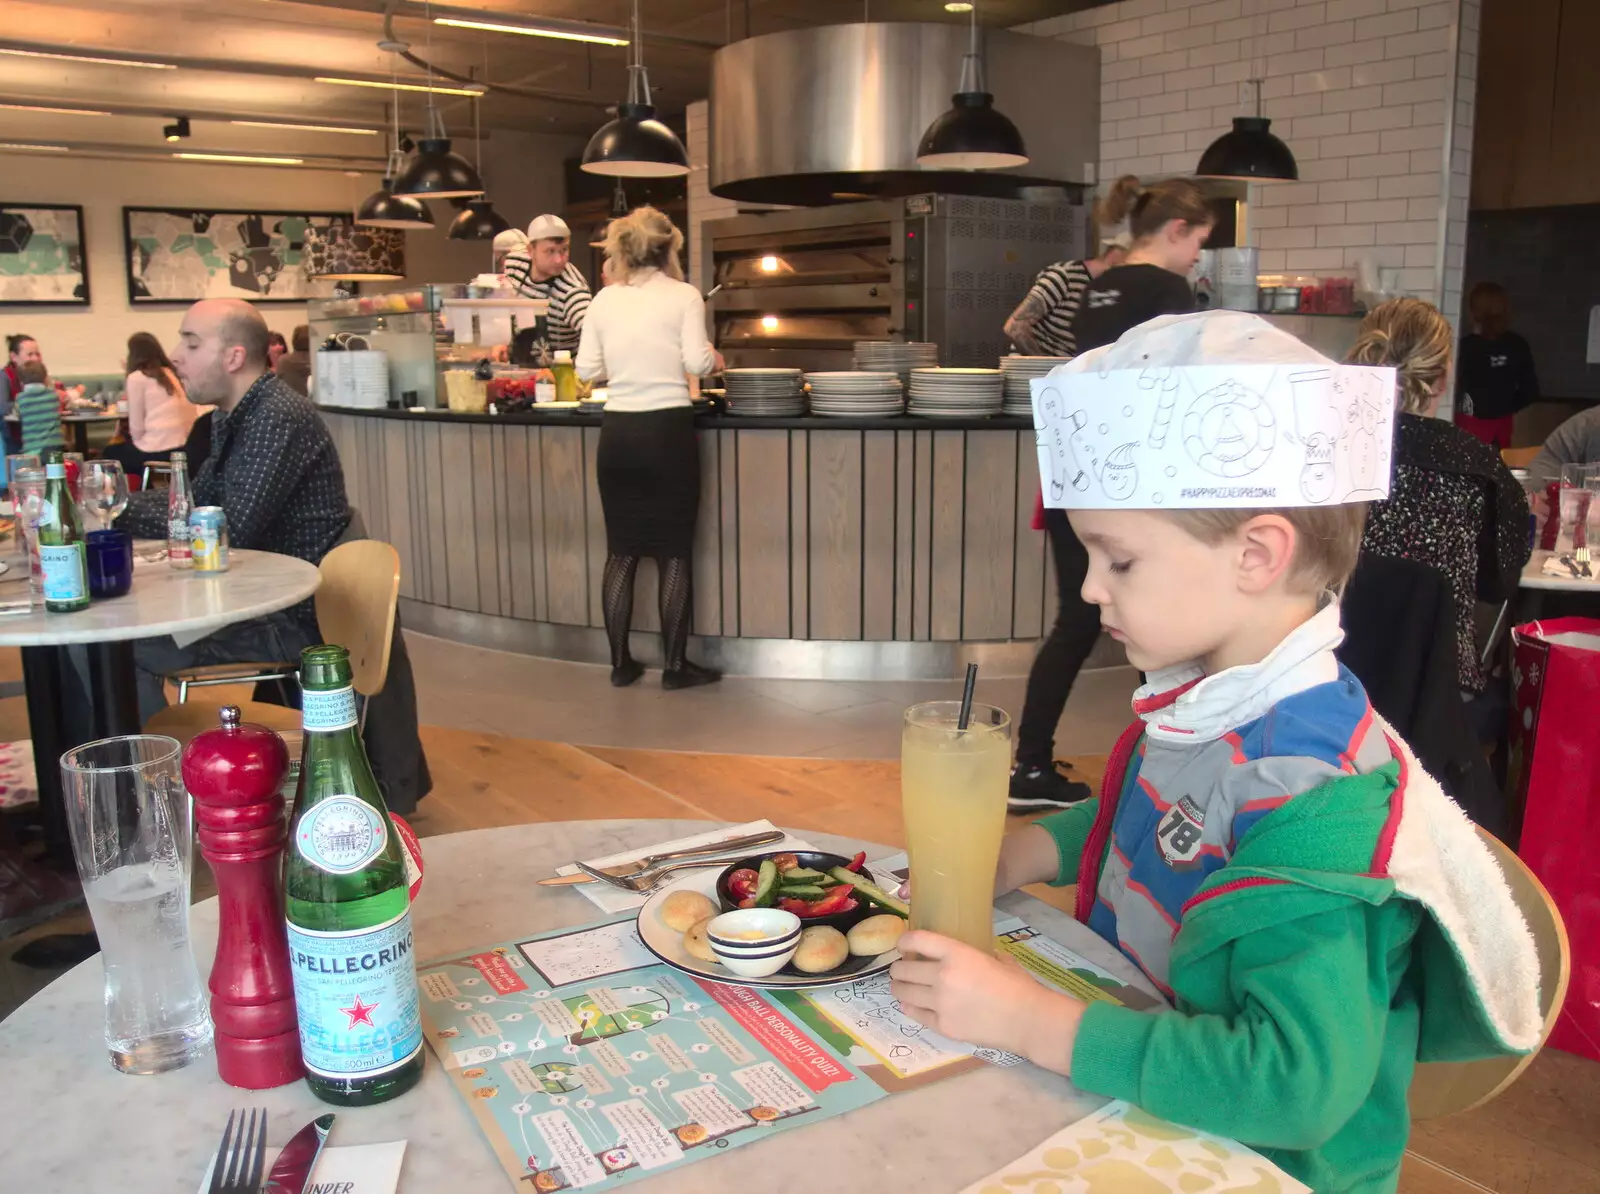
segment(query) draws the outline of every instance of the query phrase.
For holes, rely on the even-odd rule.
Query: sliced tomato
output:
[[[738,907],[742,909],[752,908],[756,906],[753,895],[738,900]]]
[[[782,910],[790,912],[802,918],[813,915],[811,903],[791,897],[784,897],[779,900],[777,906]]]
[[[845,911],[856,905],[852,895],[853,888],[841,885],[824,897],[810,904],[810,916],[823,916]]]
[[[736,899],[754,895],[758,880],[758,872],[747,867],[733,872],[729,877],[728,882],[729,891]]]
[[[853,872],[859,872],[864,864],[866,859],[866,852],[862,851],[857,853],[851,861],[847,865],[847,869]]]
[[[772,859],[780,875],[799,866],[796,854],[787,852],[774,855]]]

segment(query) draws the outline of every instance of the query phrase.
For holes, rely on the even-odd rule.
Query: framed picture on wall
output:
[[[350,223],[351,213],[213,210],[125,207],[123,211],[128,293],[131,306],[196,302],[208,298],[238,298],[256,302],[293,302],[334,297],[338,282],[305,279],[302,264],[307,228]]]
[[[89,304],[89,280],[85,264],[82,207],[73,205],[0,203],[0,307],[31,306],[85,306]]]

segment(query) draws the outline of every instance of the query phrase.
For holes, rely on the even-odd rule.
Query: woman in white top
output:
[[[127,346],[125,389],[130,440],[108,446],[106,455],[121,462],[126,474],[136,477],[151,460],[168,460],[173,450],[183,450],[196,420],[212,408],[191,405],[166,353],[154,335],[141,332],[130,335]],[[198,467],[199,460],[190,460],[191,472]]]
[[[608,556],[603,575],[603,609],[612,657],[612,683],[620,688],[636,681],[643,669],[628,650],[635,574],[641,556],[657,560],[664,650],[663,688],[676,689],[714,682],[721,674],[685,659],[692,607],[691,592],[693,538],[700,497],[700,470],[688,378],[720,371],[724,364],[706,336],[704,303],[699,293],[681,279],[682,234],[663,213],[647,205],[609,223],[604,250],[609,284],[594,296],[583,324],[576,365],[580,379],[607,378],[608,395],[595,467],[606,525]]]

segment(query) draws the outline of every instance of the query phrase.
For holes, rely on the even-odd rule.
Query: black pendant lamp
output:
[[[499,233],[510,229],[510,223],[494,211],[492,202],[485,197],[466,200],[464,208],[451,224],[448,233],[448,238],[458,240],[493,240]],[[479,118],[479,101],[474,99],[473,106],[475,142],[477,148],[478,170],[481,177],[482,140]]]
[[[690,169],[687,151],[678,136],[664,123],[656,118],[656,111],[651,102],[648,76],[642,60],[643,54],[638,0],[633,0],[628,99],[617,107],[617,116],[594,133],[582,154],[581,167],[585,172],[618,177],[665,177],[687,175]]]
[[[1254,116],[1234,117],[1232,130],[1218,138],[1205,151],[1195,172],[1198,177],[1240,180],[1254,182],[1293,181],[1298,180],[1298,167],[1292,152],[1282,140],[1270,132],[1270,120],[1261,116],[1261,80],[1250,80],[1255,90],[1257,112]]]
[[[1029,160],[1022,136],[1012,121],[993,107],[993,95],[984,90],[982,61],[978,45],[977,13],[975,4],[971,8],[969,52],[963,57],[959,91],[952,96],[952,107],[933,122],[924,133],[917,150],[917,164],[926,168],[976,170],[1024,166]]]
[[[393,136],[381,188],[361,202],[355,216],[355,224],[373,227],[430,230],[434,227],[434,220],[427,206],[418,200],[397,195],[392,192],[394,179],[404,170],[405,157],[400,148],[400,93],[396,88],[391,105]]]
[[[482,195],[485,189],[478,172],[465,158],[453,152],[437,109],[434,93],[430,91],[426,103],[428,134],[418,142],[417,150],[404,171],[395,182],[392,190],[395,195],[422,198],[475,198]]]

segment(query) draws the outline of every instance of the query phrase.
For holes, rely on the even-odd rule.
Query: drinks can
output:
[[[195,572],[216,573],[227,571],[229,566],[229,548],[227,522],[223,508],[218,506],[202,506],[194,509],[190,516],[192,567]]]

